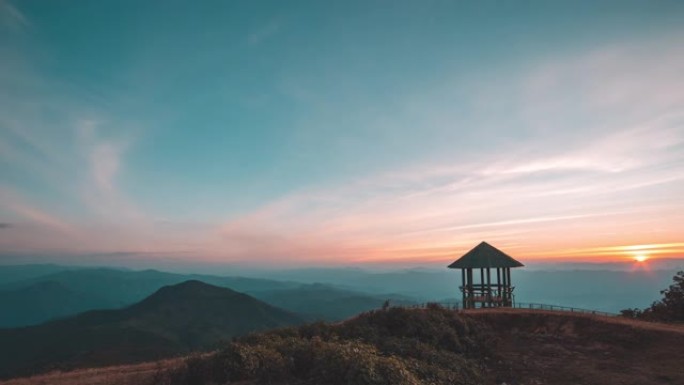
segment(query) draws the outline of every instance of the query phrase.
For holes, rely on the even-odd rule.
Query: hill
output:
[[[157,363],[55,374],[11,381],[3,385],[34,385],[44,383],[63,385],[76,383],[144,385],[148,384],[177,385],[237,382],[243,385],[268,383],[287,384],[413,384],[608,384],[684,384],[684,373],[681,368],[684,357],[684,326],[655,324],[618,318],[533,310],[479,310],[460,313],[433,307],[428,309],[409,309],[394,308],[367,313],[338,324],[319,323],[242,337],[213,353]]]
[[[17,327],[38,324],[51,319],[63,317],[100,307],[115,307],[116,304],[86,293],[75,292],[59,282],[51,281],[41,281],[27,287],[5,291],[0,291],[0,309],[4,309],[0,314],[0,328]]]
[[[33,373],[43,370],[106,365],[137,362],[162,358],[214,346],[220,341],[251,332],[302,323],[302,319],[298,316],[262,302],[245,294],[195,281],[188,281],[177,285],[164,287],[143,301],[123,309],[92,311],[70,318],[49,322],[38,326],[0,330],[0,377],[5,377]]]
[[[684,356],[684,327],[637,322],[616,318],[543,311],[509,310],[478,310],[458,313],[434,306],[423,310],[394,308],[364,314],[340,324],[328,325],[321,324],[245,337],[212,356],[194,357],[158,376],[168,385],[206,384],[226,380],[244,380],[246,384],[268,382],[276,378],[283,384],[317,383],[336,384],[536,384],[684,384],[684,374],[680,366]],[[252,366],[243,363],[255,362]]]

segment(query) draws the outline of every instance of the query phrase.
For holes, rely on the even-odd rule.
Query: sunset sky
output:
[[[0,0],[0,260],[107,264],[118,259],[281,266],[447,264],[484,239],[524,262],[545,259],[569,261],[632,261],[633,257],[667,258],[684,257],[684,1],[493,2],[435,1],[90,1]]]

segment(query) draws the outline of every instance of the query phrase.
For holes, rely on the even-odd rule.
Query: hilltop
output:
[[[459,313],[434,307],[427,309],[411,309],[393,308],[366,313],[338,324],[319,323],[255,334],[240,338],[213,353],[156,363],[56,374],[28,379],[9,381],[6,385],[69,384],[76,382],[93,384],[178,385],[238,382],[244,385],[265,383],[290,384],[496,384],[640,384],[684,384],[684,373],[681,368],[684,357],[684,326],[655,324],[618,318],[533,310],[481,310]]]
[[[164,287],[142,301],[124,309],[91,311],[72,317],[49,322],[41,325],[14,329],[0,329],[0,377],[24,375],[46,370],[130,363],[153,360],[213,347],[221,341],[256,331],[303,323],[302,318],[290,312],[274,307],[242,293],[196,281],[189,281],[175,285]]]

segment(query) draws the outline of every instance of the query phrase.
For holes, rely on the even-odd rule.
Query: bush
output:
[[[624,309],[620,311],[620,315],[627,318],[641,318],[643,314],[643,311],[637,308],[630,308],[628,309]]]
[[[460,317],[457,313],[436,306],[425,310],[411,310],[396,308],[366,313],[340,324],[317,323],[253,335],[238,339],[219,351],[209,355],[188,357],[183,365],[167,373],[157,376],[158,384],[173,385],[225,384],[237,382],[267,384],[303,384],[362,385],[474,384],[482,382],[478,364],[487,352],[485,345],[489,342],[489,333],[474,321]]]

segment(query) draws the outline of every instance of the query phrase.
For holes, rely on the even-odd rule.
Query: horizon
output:
[[[0,0],[0,260],[0,264],[47,263],[70,265],[164,266],[192,271],[219,269],[379,268],[395,269],[445,266],[484,240],[528,265],[616,264],[622,267],[681,266],[684,259],[684,17],[684,2],[598,2],[499,4],[432,2],[346,2],[342,4],[259,2],[154,3],[133,1],[59,2]]]
[[[293,290],[291,300],[302,301],[338,298],[352,294],[368,299],[373,296],[372,304],[365,302],[356,311],[368,310],[379,306],[389,298],[401,301],[453,303],[461,301],[458,287],[461,277],[459,271],[443,267],[415,266],[314,267],[310,266],[277,268],[218,265],[204,265],[188,262],[184,265],[82,265],[32,264],[12,265],[0,264],[0,285],[6,294],[41,293],[45,283],[51,283],[75,293],[87,293],[93,285],[102,288],[122,285],[136,293],[127,301],[144,298],[144,294],[134,288],[142,285],[148,287],[147,294],[163,286],[191,280],[199,280],[260,297],[273,290]],[[667,259],[648,264],[605,263],[533,264],[510,271],[514,283],[516,303],[532,303],[616,313],[624,309],[639,308],[656,300],[659,292],[672,281],[672,276],[684,270],[684,259]],[[321,296],[300,298],[296,293],[300,290],[316,290]],[[346,305],[339,303],[334,309],[343,309]],[[317,308],[315,304],[307,302],[311,309]],[[275,306],[283,305],[276,301]]]
[[[107,261],[78,258],[61,262],[45,262],[44,258],[32,259],[21,256],[2,255],[0,267],[32,267],[49,266],[70,269],[105,269],[134,271],[156,271],[160,272],[223,276],[241,276],[255,278],[283,274],[307,272],[307,273],[343,271],[376,274],[410,272],[453,273],[456,280],[460,279],[454,271],[445,265],[433,264],[391,264],[337,265],[320,265],[310,264],[270,267],[257,264],[219,263],[196,263],[187,259],[179,261],[117,260],[111,259]],[[526,262],[521,270],[530,271],[574,271],[578,272],[595,271],[642,273],[673,272],[684,270],[684,258],[653,258],[647,262],[639,261],[580,261],[534,260]],[[320,283],[326,283],[324,278]]]

